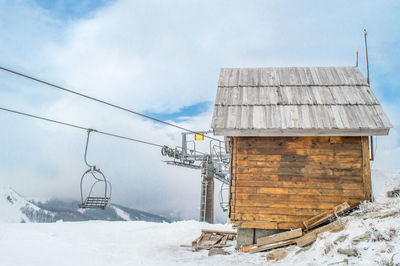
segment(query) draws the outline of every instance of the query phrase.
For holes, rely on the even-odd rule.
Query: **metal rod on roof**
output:
[[[369,66],[368,57],[367,40],[367,33],[366,29],[363,30],[364,36],[364,42],[365,50],[366,68],[366,74],[367,84],[370,85],[369,74]],[[373,161],[374,159],[374,151],[373,136],[370,136],[370,161]]]
[[[370,154],[370,161],[374,161],[374,147],[373,140],[373,136],[370,136],[370,147],[371,145]]]
[[[369,68],[368,57],[367,40],[367,33],[366,29],[363,30],[364,36],[364,42],[365,50],[366,66],[366,77],[368,85],[370,85],[369,78]]]

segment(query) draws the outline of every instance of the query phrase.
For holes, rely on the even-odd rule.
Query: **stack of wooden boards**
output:
[[[308,219],[303,222],[305,229],[300,228],[264,237],[258,238],[256,244],[242,247],[239,251],[253,253],[271,250],[277,248],[295,244],[301,247],[309,245],[315,241],[319,233],[330,231],[341,231],[345,226],[339,221],[335,221],[338,216],[348,212],[352,209],[346,201],[330,210]]]
[[[208,250],[212,248],[221,248],[231,246],[231,244],[227,244],[228,241],[231,241],[235,239],[237,234],[235,231],[224,231],[208,229],[202,229],[202,234],[194,240],[193,240],[191,245],[181,245],[181,247],[191,247],[193,251],[197,251],[201,249],[206,249]]]

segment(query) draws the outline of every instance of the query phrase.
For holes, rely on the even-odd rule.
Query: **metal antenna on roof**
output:
[[[368,85],[370,84],[369,79],[369,67],[368,58],[367,41],[367,33],[366,29],[363,30],[364,36],[364,42],[365,50],[366,66],[366,77]]]
[[[367,33],[366,29],[363,30],[364,36],[364,42],[365,50],[366,68],[366,74],[367,84],[370,85],[369,74],[369,66],[368,57],[367,40]],[[373,138],[374,137],[370,136],[370,148],[371,146],[370,153],[370,160],[373,161],[374,159],[374,151]]]

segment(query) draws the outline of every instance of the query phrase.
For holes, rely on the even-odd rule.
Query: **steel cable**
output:
[[[60,121],[47,118],[30,114],[18,111],[0,107],[0,111],[1,110],[21,115],[46,121],[59,124],[66,126],[72,127],[83,130],[91,130],[100,134],[106,135],[131,141],[137,142],[162,148],[164,145],[162,145],[150,142],[137,139],[119,135],[103,131],[85,127],[80,126]]]
[[[96,98],[73,90],[62,87],[46,81],[27,75],[10,69],[6,68],[0,66],[0,70],[1,70],[20,76],[52,87],[83,97],[103,104],[122,110],[154,121],[186,131],[191,133],[198,134],[198,132],[167,122],[147,115],[128,109]],[[221,140],[204,135],[204,137],[218,141],[222,142]]]

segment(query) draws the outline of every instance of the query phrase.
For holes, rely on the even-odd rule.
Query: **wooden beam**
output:
[[[251,200],[255,201],[260,200],[271,202],[288,200],[292,201],[311,202],[322,202],[336,204],[346,201],[351,201],[360,202],[359,197],[355,196],[351,196],[333,195],[329,196],[311,195],[301,195],[291,194],[281,195],[255,194],[241,193],[237,193],[237,200]],[[320,209],[317,213],[311,214],[305,214],[310,216],[319,214],[321,212]],[[287,210],[280,210],[287,214],[297,214],[295,213],[290,213],[284,212]],[[359,186],[362,187],[362,183],[360,183]]]
[[[300,237],[303,235],[302,229],[300,228],[294,230],[280,233],[268,236],[262,237],[257,239],[257,246],[259,247],[265,245],[283,241],[292,239]]]
[[[220,245],[226,245],[227,241],[228,241],[229,235],[227,234],[225,235],[224,235],[219,244]]]
[[[299,247],[303,247],[308,245],[312,243],[316,240],[318,234],[321,233],[328,231],[334,230],[344,225],[339,221],[334,221],[336,222],[333,222],[324,226],[317,228],[313,230],[301,237],[296,239],[295,241],[296,243]]]
[[[226,231],[222,230],[206,229],[202,229],[202,233],[208,233],[223,234],[228,234],[237,235],[237,232],[235,231]]]
[[[334,189],[314,188],[282,188],[254,187],[237,187],[233,190],[237,193],[260,194],[288,195],[308,195],[337,196],[338,194],[344,196],[358,196],[363,199],[364,193],[362,187],[358,189],[354,189],[338,188]],[[268,205],[268,202],[259,202],[265,205]],[[252,206],[255,204],[251,204],[248,206]],[[254,203],[253,201],[249,203]]]
[[[273,249],[290,245],[294,244],[297,242],[294,240],[289,240],[287,241],[286,241],[270,245],[267,245],[252,249],[249,250],[249,253],[254,253],[263,251],[267,251]]]
[[[313,176],[300,174],[282,174],[278,173],[274,174],[265,174],[261,175],[251,173],[253,174],[237,174],[237,182],[242,181],[252,181],[254,182],[259,181],[282,182],[280,181],[303,182],[326,183],[335,183],[339,184],[354,183],[359,183],[363,184],[363,179],[361,175],[356,175],[352,173],[348,173],[348,175],[337,176],[325,175]],[[361,161],[361,157],[359,160]]]
[[[358,190],[362,189],[361,183],[348,183],[342,184],[334,182],[315,183],[296,181],[283,181],[279,182],[273,181],[245,181],[239,180],[235,182],[235,186],[242,187],[255,187],[278,188],[297,188],[318,189],[322,188],[329,189],[354,189]]]
[[[278,229],[287,230],[299,228],[303,228],[305,226],[300,222],[277,222],[257,221],[244,221],[232,220],[231,223],[239,228],[243,228],[270,229]]]
[[[333,136],[386,136],[389,132],[389,128],[369,129],[329,129],[325,130],[321,129],[284,129],[286,130],[278,129],[233,129],[213,128],[215,136],[272,136],[280,137],[289,136],[328,136],[326,137]]]
[[[229,152],[230,156],[229,161],[229,183],[228,202],[228,220],[231,219],[231,215],[233,211],[234,203],[232,193],[233,193],[231,188],[232,186],[232,182],[234,177],[233,172],[233,165],[234,156],[238,156],[236,155],[234,155],[234,137],[229,137],[229,144],[230,142],[229,148]]]
[[[371,201],[371,178],[369,150],[369,142],[368,137],[362,137],[362,142],[363,162],[363,166],[364,186],[364,196],[365,200],[370,201]]]
[[[211,247],[215,245],[219,242],[221,241],[221,239],[225,236],[221,235],[214,235],[216,236],[212,236],[208,239],[205,239],[201,240],[198,244],[198,246],[209,246]]]
[[[249,245],[241,247],[240,250],[242,252],[248,252],[250,249],[255,248],[258,246],[254,244],[251,245]]]
[[[337,203],[312,202],[303,202],[297,201],[283,200],[279,202],[272,202],[245,200],[237,200],[236,204],[237,204],[238,208],[239,206],[246,207],[259,207],[280,208],[307,208],[314,209],[312,208],[319,209],[330,209],[334,207]]]
[[[316,227],[319,225],[324,223],[331,219],[334,219],[336,215],[338,215],[350,209],[350,205],[346,202],[336,206],[331,210],[322,213],[318,215],[304,221],[303,223],[306,228],[309,229]]]
[[[286,222],[303,222],[305,218],[306,219],[309,218],[309,214],[308,216],[300,215],[289,215],[269,214],[257,214],[259,213],[247,214],[239,213],[233,215],[234,219],[238,220],[251,221],[265,221]]]
[[[297,239],[296,238],[296,243],[299,247],[303,247],[307,246],[311,244],[316,240],[317,236],[317,234],[315,233],[308,233],[303,236]]]
[[[192,251],[197,251],[198,249],[197,247],[199,243],[206,235],[207,234],[203,233],[201,235],[194,240],[192,242]]]

